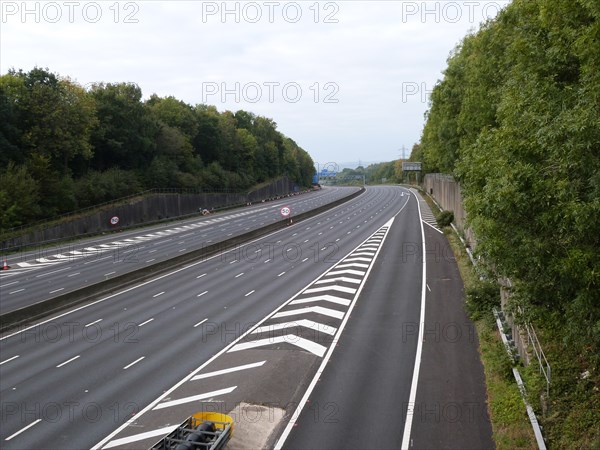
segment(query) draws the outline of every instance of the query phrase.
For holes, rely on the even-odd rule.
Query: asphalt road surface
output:
[[[489,449],[494,447],[487,409],[483,370],[479,357],[476,333],[463,308],[463,286],[452,252],[443,233],[424,222],[423,227],[426,248],[424,260],[421,246],[417,251],[413,243],[422,242],[415,201],[395,224],[368,280],[359,303],[349,320],[346,332],[342,335],[331,361],[322,373],[308,404],[298,418],[282,448],[289,449]],[[422,343],[420,365],[415,381],[415,358],[419,339]],[[422,277],[422,262],[426,261],[425,284]],[[427,217],[430,211],[423,201],[422,207]]]
[[[484,405],[483,375],[476,352],[476,340],[456,337],[456,324],[469,328],[461,304],[461,284],[450,257],[437,257],[434,250],[446,242],[441,234],[421,219],[415,193],[400,187],[369,187],[363,195],[317,216],[233,250],[181,268],[24,329],[3,336],[0,341],[0,447],[10,449],[146,448],[192,412],[203,410],[235,411],[240,404],[265,405],[282,415],[269,417],[272,432],[265,437],[267,446],[297,448],[399,448],[405,441],[413,448],[489,448],[493,446]],[[244,438],[244,425],[253,425],[242,413],[234,448],[252,448],[251,441]],[[466,403],[471,413],[478,402],[481,408],[460,421],[451,416],[453,403]],[[252,218],[243,216],[242,229]],[[431,413],[437,403],[439,414]]]
[[[292,216],[318,207],[355,192],[356,188],[329,187],[323,190],[253,205],[208,216],[200,216],[189,219],[96,237],[66,244],[45,247],[5,256],[11,268],[7,271],[0,271],[0,314],[64,294],[86,285],[129,272],[227,239],[261,227],[281,219],[280,210],[284,205],[291,208]]]

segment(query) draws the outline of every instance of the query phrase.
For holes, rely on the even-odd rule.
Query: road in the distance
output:
[[[284,449],[400,449],[401,445],[417,345],[422,287],[422,269],[421,228],[417,203],[414,198],[396,219],[362,293],[328,365],[322,373],[308,404],[302,412],[284,445]]]
[[[465,315],[463,287],[453,254],[443,233],[426,223],[420,224],[416,201],[408,205],[406,215],[399,215],[388,236],[388,245],[384,246],[354,311],[326,369],[322,372],[309,400],[284,443],[283,449],[458,449],[493,449],[492,432],[487,411],[484,373],[479,357],[477,336],[473,324]],[[421,226],[425,240],[426,282],[422,278],[423,261]],[[418,366],[415,372],[415,357],[419,340],[422,344]],[[426,204],[421,202],[422,208],[428,211]]]
[[[346,253],[397,212],[401,187],[376,187],[344,205],[259,240],[244,248],[191,265],[123,293],[2,339],[0,343],[0,393],[2,397],[0,436],[2,448],[89,448],[147,404],[213,355],[334,263],[336,258]]]
[[[282,219],[278,210],[284,205],[290,206],[293,215],[313,209],[355,192],[357,188],[326,188],[321,191],[313,192],[204,217],[196,217],[191,219],[83,240],[63,246],[44,248],[42,254],[37,250],[7,257],[13,268],[7,271],[0,271],[0,314],[64,294],[90,284],[156,263],[227,239]],[[19,267],[23,262],[26,267]]]

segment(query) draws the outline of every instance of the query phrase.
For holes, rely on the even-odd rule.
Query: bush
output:
[[[442,228],[446,227],[451,225],[451,224],[454,220],[454,215],[453,211],[444,210],[439,213],[436,218],[438,225]]]
[[[492,309],[495,307],[500,308],[500,294],[499,287],[496,283],[488,281],[480,281],[472,287],[466,290],[466,294],[467,310],[472,320],[476,321],[482,319],[488,321],[493,319]]]

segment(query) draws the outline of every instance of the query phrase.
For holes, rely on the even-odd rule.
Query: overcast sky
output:
[[[140,86],[146,99],[154,92],[160,96],[173,96],[193,105],[200,103],[215,105],[220,111],[243,109],[275,119],[280,130],[309,152],[317,164],[386,161],[400,158],[403,145],[408,149],[419,140],[428,103],[427,93],[442,76],[448,55],[466,34],[479,28],[482,22],[495,16],[507,1],[284,1],[245,2],[231,1],[86,1],[28,2],[3,0],[0,4],[2,14],[0,26],[0,73],[4,74],[11,68],[29,70],[38,65],[85,85],[96,82],[134,82]]]

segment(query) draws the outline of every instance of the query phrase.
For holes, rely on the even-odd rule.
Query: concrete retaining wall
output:
[[[476,240],[472,231],[470,228],[465,228],[466,220],[466,212],[463,205],[463,201],[459,185],[451,175],[439,174],[427,174],[424,179],[423,186],[427,193],[433,197],[440,205],[444,209],[454,211],[456,226],[464,232],[467,243],[473,249],[476,244]],[[508,306],[510,295],[511,281],[505,277],[499,280],[500,286],[501,308],[505,315],[507,324],[511,329],[511,333],[518,353],[522,361],[526,366],[530,364],[531,360],[531,347],[527,333],[523,328],[516,324],[514,316],[508,312]]]
[[[464,233],[466,241],[470,248],[474,248],[476,244],[475,238],[471,229],[466,226],[466,221],[467,215],[463,205],[463,200],[459,184],[454,179],[451,175],[441,174],[426,174],[423,183],[423,189],[436,200],[444,210],[449,210],[454,212],[454,224]]]

